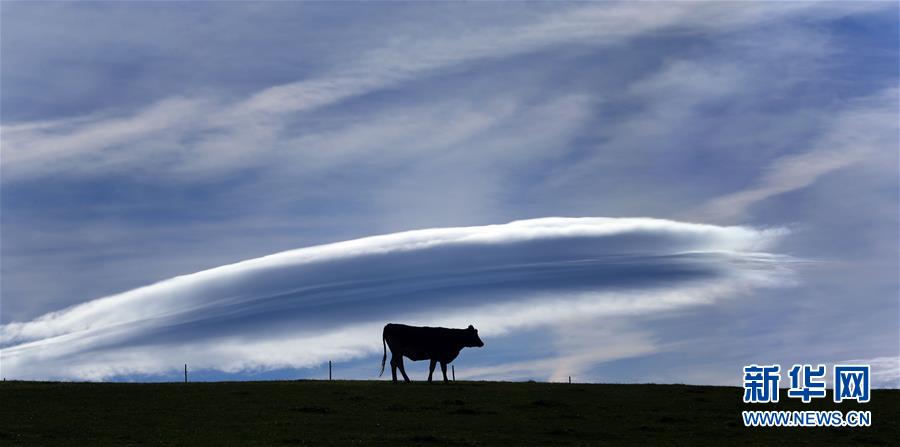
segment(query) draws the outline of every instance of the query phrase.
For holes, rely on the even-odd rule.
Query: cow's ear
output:
[[[469,325],[468,328],[470,330],[474,330],[474,329],[473,325]]]

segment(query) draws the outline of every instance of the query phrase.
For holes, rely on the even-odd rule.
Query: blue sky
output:
[[[182,363],[196,365],[198,379],[318,378],[327,359],[336,360],[340,378],[373,378],[380,359],[379,329],[386,321],[478,326],[487,347],[465,351],[457,361],[457,376],[479,379],[558,380],[569,375],[583,381],[736,384],[743,364],[869,361],[876,369],[876,386],[900,386],[898,83],[898,8],[896,2],[685,3],[238,3],[226,2],[106,3],[2,2],[0,46],[2,281],[0,367],[6,377],[123,380],[176,378]]]

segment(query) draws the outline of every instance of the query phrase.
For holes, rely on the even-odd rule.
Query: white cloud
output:
[[[462,326],[473,322],[488,337],[590,317],[641,315],[706,304],[759,287],[783,284],[787,277],[782,258],[765,252],[784,235],[784,231],[694,224],[643,218],[547,218],[478,227],[438,228],[383,235],[289,251],[183,276],[44,315],[29,322],[13,322],[0,327],[4,376],[10,377],[100,379],[123,374],[160,374],[187,360],[195,367],[230,371],[313,366],[325,360],[341,360],[366,356],[380,349],[380,326],[396,318],[414,324]],[[569,365],[550,372],[554,377],[586,367],[591,362],[615,356],[603,350],[575,349],[565,353]]]
[[[561,44],[578,43],[605,46],[658,32],[703,33],[729,32],[755,24],[801,16],[812,19],[859,13],[889,6],[870,3],[859,5],[824,4],[813,7],[805,2],[763,5],[724,3],[695,4],[678,2],[654,4],[612,3],[586,6],[545,15],[528,23],[511,24],[495,29],[486,28],[460,35],[435,37],[405,36],[384,47],[370,49],[367,55],[352,63],[321,76],[267,88],[235,101],[206,97],[165,99],[125,117],[97,114],[68,120],[17,124],[3,127],[4,145],[5,181],[66,172],[71,174],[101,172],[124,167],[147,169],[164,173],[183,172],[212,174],[246,167],[258,161],[260,154],[285,148],[283,132],[300,114],[431,74],[435,71],[479,60],[517,55]]]
[[[756,185],[747,189],[727,194],[710,200],[699,211],[699,215],[715,221],[730,221],[741,217],[754,204],[774,196],[807,187],[815,182],[819,177],[877,156],[881,152],[885,153],[896,150],[896,136],[900,128],[897,121],[898,89],[892,88],[880,92],[876,95],[858,100],[829,120],[822,135],[809,151],[782,157],[772,162]]]

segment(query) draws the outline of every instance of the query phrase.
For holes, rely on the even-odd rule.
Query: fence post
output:
[[[568,376],[568,383],[571,384],[571,376]]]
[[[451,365],[452,379],[454,382],[456,381],[455,376],[455,365]]]
[[[184,364],[184,382],[187,383],[188,381],[188,373],[187,364]]]
[[[331,381],[332,379],[332,362],[330,359],[328,364],[329,366],[329,379],[327,380]]]

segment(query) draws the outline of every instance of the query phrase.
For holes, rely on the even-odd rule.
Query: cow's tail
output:
[[[381,371],[379,375],[380,378],[383,374],[386,361],[386,343],[384,331],[383,332],[383,348],[384,352],[382,361],[381,366]]]

